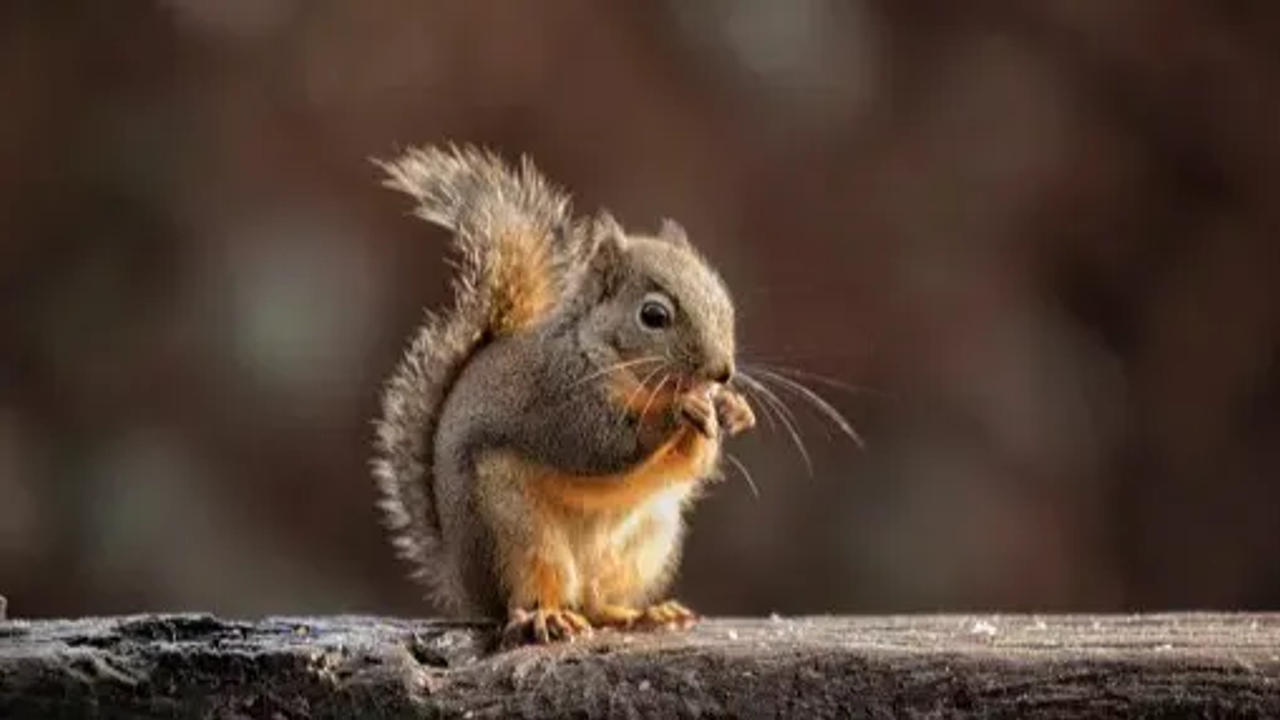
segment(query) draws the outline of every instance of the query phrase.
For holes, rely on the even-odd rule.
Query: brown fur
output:
[[[503,288],[503,294],[495,299],[489,326],[498,334],[509,334],[531,326],[547,315],[557,300],[554,284],[548,235],[534,228],[517,226],[503,230],[497,239],[508,251],[495,258],[489,269],[491,287]]]

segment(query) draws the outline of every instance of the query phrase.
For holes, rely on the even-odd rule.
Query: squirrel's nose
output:
[[[734,370],[731,363],[727,363],[716,366],[713,366],[708,369],[708,377],[715,382],[723,385],[729,383],[733,376]]]

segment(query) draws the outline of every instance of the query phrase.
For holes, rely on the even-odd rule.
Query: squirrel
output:
[[[665,219],[654,235],[628,234],[607,211],[574,219],[570,198],[541,175],[527,156],[515,167],[485,149],[451,146],[415,149],[379,165],[389,174],[383,184],[415,198],[417,216],[452,232],[457,257],[453,306],[437,314],[429,312],[384,388],[373,465],[381,509],[395,549],[441,606],[459,614],[506,617],[505,635],[516,642],[570,640],[599,628],[687,627],[698,618],[686,606],[664,597],[679,558],[685,511],[708,480],[718,477],[722,440],[754,426],[754,413],[744,397],[729,386],[735,374],[734,307],[725,284],[674,221]]]

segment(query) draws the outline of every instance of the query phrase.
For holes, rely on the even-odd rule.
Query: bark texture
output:
[[[1280,614],[1178,614],[1123,616],[935,616],[726,619],[708,620],[690,632],[600,633],[593,639],[568,645],[496,651],[492,624],[360,617],[305,617],[239,621],[187,614],[0,622],[0,717],[441,717],[1120,717],[1147,716],[1280,717]]]

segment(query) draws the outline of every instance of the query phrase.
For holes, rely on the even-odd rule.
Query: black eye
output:
[[[639,311],[639,320],[644,327],[655,330],[663,329],[669,327],[672,322],[672,311],[666,304],[658,300],[649,299],[643,302]]]

